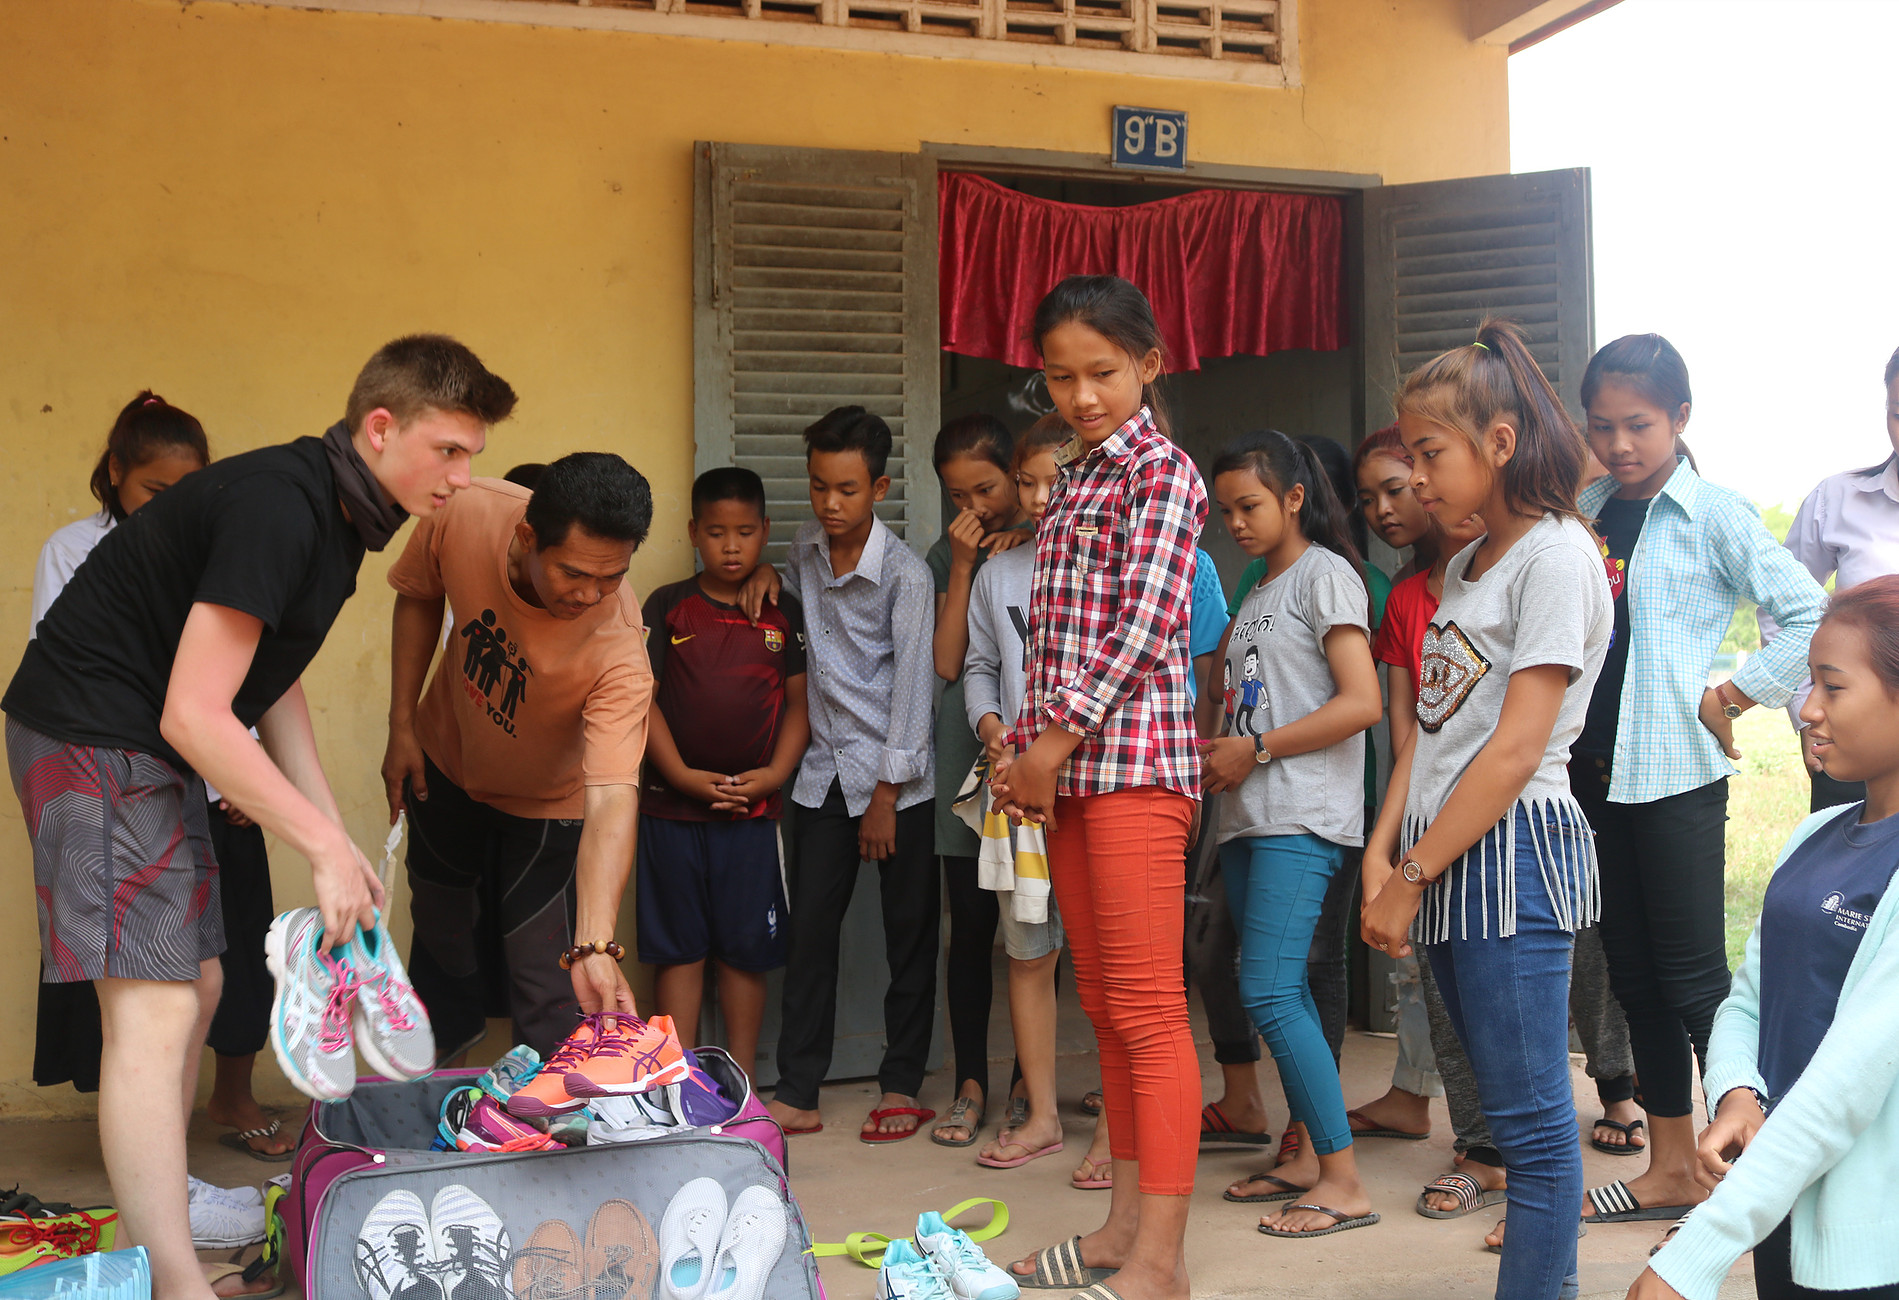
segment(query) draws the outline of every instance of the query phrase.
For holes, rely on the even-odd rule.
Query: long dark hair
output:
[[[1293,440],[1311,451],[1332,487],[1342,511],[1345,526],[1360,557],[1366,552],[1367,535],[1366,526],[1361,512],[1355,508],[1357,497],[1356,479],[1352,455],[1341,443],[1325,435],[1303,434]]]
[[[1680,353],[1666,338],[1656,333],[1626,335],[1599,349],[1590,360],[1582,380],[1579,398],[1585,409],[1594,401],[1605,381],[1625,384],[1664,411],[1672,421],[1683,406],[1692,407],[1692,396],[1687,367]],[[1674,441],[1676,455],[1685,457],[1698,474],[1698,463],[1685,441],[1678,433]]]
[[[207,438],[200,422],[193,415],[171,405],[150,390],[143,390],[122,409],[109,432],[105,448],[90,478],[90,491],[116,522],[123,522],[127,516],[111,475],[116,463],[121,477],[174,449],[193,452],[202,466],[210,462]]]
[[[1476,447],[1493,422],[1504,418],[1517,430],[1516,450],[1501,472],[1505,501],[1510,510],[1525,516],[1553,513],[1585,523],[1575,502],[1587,456],[1586,442],[1531,354],[1522,328],[1513,321],[1489,319],[1480,326],[1476,340],[1421,365],[1407,376],[1396,399],[1396,408],[1465,434]]]
[[[1085,276],[1077,275],[1067,277],[1044,297],[1033,316],[1030,337],[1037,352],[1042,354],[1044,339],[1059,326],[1072,322],[1083,324],[1103,336],[1137,363],[1156,350],[1162,354],[1164,375],[1166,347],[1148,299],[1135,285],[1120,277],[1108,275]],[[1142,399],[1160,432],[1171,437],[1169,417],[1161,394],[1158,374],[1155,381],[1143,385]]]
[[[978,412],[958,417],[943,425],[936,437],[933,449],[933,466],[939,472],[950,460],[966,456],[986,460],[1005,473],[1011,472],[1013,461],[1013,439],[1007,426],[991,414]]]
[[[1228,444],[1213,463],[1211,477],[1216,480],[1223,474],[1239,471],[1250,472],[1282,502],[1295,485],[1304,488],[1304,503],[1295,518],[1302,535],[1310,542],[1324,547],[1345,559],[1361,577],[1361,557],[1348,524],[1346,508],[1339,499],[1323,464],[1311,445],[1274,429],[1245,433]]]

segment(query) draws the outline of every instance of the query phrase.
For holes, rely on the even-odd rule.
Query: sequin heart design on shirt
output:
[[[1455,622],[1448,622],[1441,627],[1434,622],[1427,626],[1421,646],[1421,680],[1418,687],[1416,709],[1420,725],[1426,732],[1435,733],[1454,715],[1491,666]]]

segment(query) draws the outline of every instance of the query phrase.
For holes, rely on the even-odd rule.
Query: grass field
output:
[[[1727,948],[1731,967],[1738,968],[1745,943],[1759,913],[1766,881],[1786,838],[1808,811],[1809,787],[1796,742],[1784,710],[1760,708],[1748,711],[1736,724],[1736,744],[1742,755],[1739,774],[1731,778],[1727,835],[1726,886]]]

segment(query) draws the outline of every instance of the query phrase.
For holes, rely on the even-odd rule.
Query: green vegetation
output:
[[[1736,610],[1731,620],[1727,634],[1718,652],[1725,657],[1739,652],[1751,654],[1760,648],[1760,642],[1755,604],[1751,601],[1743,601]],[[1784,541],[1794,519],[1794,512],[1780,505],[1759,506],[1763,522],[1776,539]]]
[[[1798,746],[1784,709],[1751,709],[1735,723],[1736,744],[1742,755],[1739,773],[1730,779],[1726,874],[1727,949],[1730,965],[1738,969],[1746,941],[1758,916],[1768,876],[1789,834],[1808,811],[1809,787]]]

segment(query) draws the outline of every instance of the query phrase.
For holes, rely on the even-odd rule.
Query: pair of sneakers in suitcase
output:
[[[323,1102],[350,1095],[357,1075],[353,1053],[360,1052],[371,1072],[400,1082],[416,1081],[432,1072],[435,1064],[435,1045],[426,1010],[411,984],[379,915],[370,931],[358,929],[349,939],[323,951],[324,925],[318,908],[290,909],[273,920],[265,941],[267,963],[276,983],[269,1037],[284,1074],[302,1093]]]

